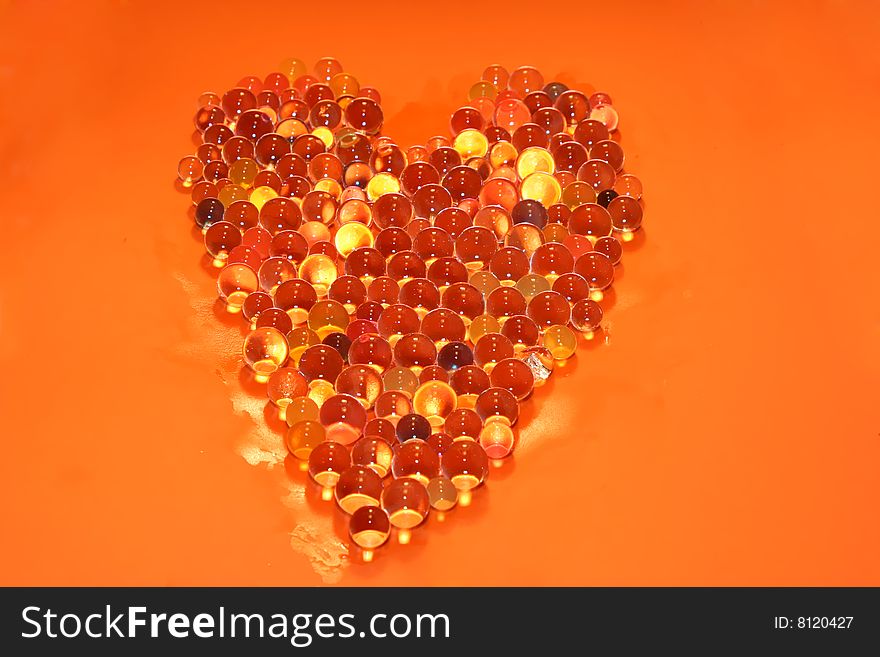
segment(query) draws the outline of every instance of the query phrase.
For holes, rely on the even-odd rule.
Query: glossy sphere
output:
[[[425,486],[431,478],[439,474],[440,466],[440,459],[435,450],[426,442],[419,440],[412,440],[397,446],[392,463],[392,474],[397,479],[413,479]]]
[[[281,408],[288,406],[293,399],[306,395],[308,390],[308,383],[304,376],[297,369],[289,367],[284,367],[276,370],[269,377],[267,383],[267,395],[272,402]]]
[[[481,337],[489,333],[496,333],[500,331],[501,326],[498,320],[493,315],[485,314],[477,317],[472,321],[468,327],[468,338],[472,343],[476,344]]]
[[[499,333],[488,333],[479,338],[474,347],[474,356],[476,364],[485,369],[487,372],[491,370],[497,362],[514,356],[514,348],[509,338]]]
[[[481,418],[474,410],[467,408],[460,408],[452,412],[446,419],[444,426],[444,432],[448,435],[455,441],[463,439],[476,440],[483,426]]]
[[[285,420],[289,428],[300,422],[305,421],[311,421],[318,422],[319,413],[319,409],[317,405],[313,400],[306,396],[293,398],[285,408]]]
[[[327,440],[332,440],[346,445],[354,442],[359,438],[367,420],[367,416],[364,407],[359,400],[349,394],[338,394],[327,399],[321,408],[319,418],[327,433]]]
[[[374,411],[377,417],[389,420],[393,425],[402,417],[411,413],[413,409],[411,396],[399,390],[386,390],[376,399]]]
[[[536,322],[539,327],[546,327],[558,324],[567,324],[570,317],[570,306],[566,299],[559,293],[551,290],[542,292],[536,295],[529,303],[527,309],[527,315]]]
[[[524,314],[526,309],[526,301],[524,295],[517,288],[503,287],[499,287],[491,292],[486,300],[486,310],[488,314],[494,317],[503,323],[505,319],[514,315]]]
[[[455,239],[455,253],[469,269],[474,270],[479,269],[486,265],[497,249],[497,238],[491,230],[477,225],[466,229]]]
[[[518,400],[522,400],[530,394],[534,385],[534,377],[530,368],[523,361],[516,358],[507,358],[496,363],[490,374],[490,381],[492,386],[509,390]]]
[[[520,291],[528,304],[536,296],[541,293],[551,289],[551,285],[547,278],[538,274],[532,273],[524,276],[516,282],[516,289]]]
[[[383,380],[375,369],[366,365],[354,364],[342,369],[336,379],[335,388],[338,393],[350,395],[358,400],[365,409],[371,408],[383,391]]]
[[[431,433],[431,425],[425,417],[415,413],[411,413],[404,416],[398,420],[396,428],[396,436],[401,443],[411,440],[426,440]]]
[[[295,457],[303,461],[309,460],[311,452],[319,445],[325,441],[325,431],[323,426],[318,422],[311,420],[301,420],[289,427],[285,435],[285,444],[290,453]]]
[[[614,228],[628,234],[636,230],[641,226],[642,220],[642,208],[638,201],[634,198],[630,196],[619,196],[611,201],[608,206],[608,212],[611,217]]]
[[[447,287],[441,297],[442,305],[452,311],[460,315],[466,325],[476,317],[483,314],[485,303],[482,295],[474,286],[467,283],[457,283]]]
[[[562,325],[553,325],[545,330],[542,338],[543,346],[549,350],[553,358],[557,360],[566,360],[575,354],[577,346],[577,336],[568,326]]]
[[[437,476],[430,479],[426,487],[428,494],[431,507],[442,512],[452,509],[457,503],[458,495],[458,491],[450,479],[444,476]]]
[[[571,272],[558,277],[552,287],[553,291],[559,292],[570,304],[574,304],[581,300],[589,297],[590,292],[589,285],[583,277],[573,272]]]
[[[642,195],[642,185],[640,180],[635,176],[631,174],[624,174],[617,177],[613,189],[619,196],[629,196],[639,200]]]
[[[204,167],[203,163],[198,157],[192,156],[188,156],[181,159],[178,165],[178,177],[183,187],[186,188],[190,187],[196,182],[201,179]]]
[[[354,512],[349,521],[349,534],[353,542],[366,551],[371,551],[379,547],[387,541],[391,528],[387,512],[383,509],[373,506],[364,506]]]
[[[362,507],[379,506],[379,502],[382,492],[382,478],[370,468],[353,464],[341,474],[336,484],[335,495],[339,507],[348,514],[352,514]]]
[[[583,235],[595,238],[610,235],[612,230],[612,220],[608,211],[600,205],[595,203],[585,203],[577,207],[572,211],[569,222],[569,230],[572,234]]]
[[[261,291],[257,291],[248,295],[241,307],[241,311],[244,318],[249,322],[255,322],[260,313],[273,307],[273,301],[270,295]]]
[[[349,363],[354,364],[363,364],[371,366],[379,372],[383,372],[392,363],[392,349],[387,340],[376,333],[366,333],[354,339],[349,349]]]
[[[586,280],[592,290],[602,290],[608,287],[613,282],[614,274],[614,268],[608,257],[598,252],[589,252],[578,258],[575,263],[574,270]]]
[[[316,344],[306,348],[300,357],[298,367],[302,373],[310,383],[316,380],[324,380],[333,384],[345,365],[340,353],[328,345]]]
[[[238,227],[226,221],[219,221],[210,225],[205,232],[204,239],[205,248],[209,255],[213,257],[215,266],[222,266],[227,261],[229,252],[235,247],[240,245],[242,237]]]
[[[307,321],[310,311],[317,301],[317,295],[313,287],[303,279],[290,279],[281,283],[275,288],[274,295],[275,305],[285,311],[295,324],[300,324]]]
[[[512,452],[514,445],[514,435],[511,427],[503,422],[496,421],[488,423],[481,431],[478,438],[478,442],[485,452],[487,456],[492,459],[498,459],[506,457]]]
[[[530,263],[532,272],[546,278],[552,284],[560,275],[573,271],[574,258],[568,248],[556,241],[539,246],[532,255]]]
[[[349,316],[345,308],[341,303],[329,299],[316,302],[309,311],[308,320],[308,326],[317,333],[322,340],[330,334],[344,332],[349,323]]]
[[[330,286],[337,279],[337,270],[336,265],[333,259],[323,254],[314,254],[305,258],[299,266],[298,276],[312,285],[319,297],[325,296]]]
[[[516,398],[507,388],[491,387],[479,395],[473,408],[483,422],[502,421],[511,425],[515,424],[519,414],[519,406]]]
[[[608,257],[611,262],[615,265],[618,264],[622,256],[622,247],[620,242],[613,236],[606,236],[597,240],[594,246],[594,250]]]
[[[464,341],[466,334],[466,327],[462,317],[447,308],[438,308],[426,314],[422,320],[421,327],[421,332],[433,341],[435,345],[441,347],[448,342],[455,341]]]
[[[243,343],[242,352],[246,365],[253,370],[258,380],[266,381],[267,377],[284,364],[288,357],[288,345],[285,335],[275,328],[265,327],[256,329],[248,334]]]
[[[388,340],[393,345],[401,336],[418,331],[420,321],[417,313],[410,307],[400,304],[394,304],[385,308],[380,316],[377,324],[380,335]]]
[[[603,313],[601,306],[591,299],[583,299],[574,304],[571,315],[571,324],[578,330],[584,332],[591,332],[598,329],[602,321]]]
[[[461,441],[455,443],[446,450],[441,459],[442,473],[449,478],[458,491],[468,491],[480,485],[488,475],[488,458],[483,448],[475,442],[469,441]]]
[[[447,371],[452,371],[464,366],[473,364],[474,358],[471,348],[465,342],[450,342],[443,346],[439,351],[437,357],[437,364]]]
[[[348,449],[340,443],[329,441],[325,441],[315,446],[310,453],[308,460],[308,472],[314,481],[325,488],[331,488],[335,486],[341,474],[351,466],[351,461]]]
[[[424,485],[416,480],[407,478],[394,480],[384,491],[382,497],[382,507],[386,510],[391,524],[399,529],[410,529],[420,524],[428,514],[430,506],[429,497]]]
[[[440,381],[430,381],[420,385],[413,395],[412,404],[414,412],[425,417],[432,426],[441,426],[445,418],[457,407],[457,396],[455,390],[447,383]]]
[[[493,254],[489,262],[489,270],[499,281],[501,285],[512,285],[529,271],[529,259],[522,250],[512,247],[504,247]]]
[[[379,437],[368,435],[355,442],[351,449],[351,458],[354,465],[371,468],[379,477],[385,477],[390,470],[393,456],[393,450],[387,441]]]
[[[400,367],[392,367],[385,371],[382,378],[385,390],[395,390],[403,392],[411,397],[419,385],[419,377],[408,368]]]

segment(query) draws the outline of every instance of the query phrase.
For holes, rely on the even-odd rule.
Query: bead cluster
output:
[[[642,224],[641,182],[624,171],[624,152],[614,136],[619,117],[607,93],[588,94],[545,79],[536,68],[490,66],[469,90],[467,103],[451,114],[450,137],[439,136],[405,150],[381,133],[384,119],[379,92],[361,84],[333,58],[323,58],[309,74],[304,64],[292,58],[264,79],[248,76],[224,94],[203,93],[194,121],[203,144],[178,164],[178,178],[191,195],[207,252],[218,269],[217,288],[229,311],[241,314],[249,329],[242,348],[244,361],[288,424],[285,442],[291,454],[349,518],[350,536],[367,561],[395,527],[402,543],[432,510],[439,515],[466,501],[488,476],[491,461],[501,461],[513,451],[520,403],[548,379],[555,365],[574,356],[580,335],[590,338],[601,324],[603,291],[612,283],[623,245]]]

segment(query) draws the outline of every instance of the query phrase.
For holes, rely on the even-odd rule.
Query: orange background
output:
[[[319,3],[52,3],[0,2],[0,227],[0,403],[2,418],[0,583],[7,584],[341,584],[880,585],[880,421],[880,278],[876,186],[879,10],[869,2],[491,3],[354,3],[323,14]],[[290,55],[312,62],[322,55],[335,55],[364,83],[381,89],[389,133],[405,146],[440,132],[486,64],[532,65],[584,88],[608,90],[619,110],[628,166],[646,185],[646,230],[624,255],[608,316],[608,338],[582,347],[576,360],[527,404],[518,455],[493,477],[471,506],[416,532],[411,546],[391,546],[370,566],[340,562],[342,527],[278,465],[249,464],[272,459],[260,413],[236,376],[237,322],[215,316],[212,284],[188,215],[189,199],[174,188],[175,163],[191,148],[192,118],[200,91],[225,89],[247,74],[265,75]]]

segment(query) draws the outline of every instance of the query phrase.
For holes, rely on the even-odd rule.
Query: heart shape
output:
[[[464,506],[489,474],[490,462],[501,465],[514,449],[519,406],[551,376],[555,365],[574,357],[580,337],[590,339],[601,324],[603,291],[611,285],[623,246],[642,224],[641,183],[624,169],[624,152],[615,136],[619,117],[606,93],[587,94],[557,82],[547,83],[536,68],[489,66],[450,119],[451,138],[434,137],[405,151],[381,132],[384,119],[379,92],[361,85],[334,58],[323,58],[309,75],[301,61],[289,60],[263,80],[247,76],[225,94],[203,93],[194,121],[202,144],[178,164],[178,178],[191,195],[207,251],[218,271],[218,292],[228,311],[241,314],[249,329],[242,348],[244,362],[287,424],[285,445],[327,500],[334,498],[348,520],[350,538],[367,562],[394,530],[403,544],[431,512],[440,517],[458,504]]]

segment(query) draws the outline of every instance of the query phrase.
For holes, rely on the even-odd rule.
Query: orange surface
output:
[[[6,584],[563,584],[880,585],[878,390],[880,386],[880,228],[875,207],[880,8],[867,2],[570,3],[556,8],[533,3],[455,3],[433,16],[434,4],[357,3],[322,16],[318,7],[198,3],[37,3],[5,1],[0,6],[0,178],[3,182],[0,264],[0,402],[3,438],[0,583]],[[193,101],[203,89],[223,90],[247,73],[267,74],[287,55],[311,61],[325,54],[337,55],[360,80],[383,91],[388,131],[406,145],[445,130],[447,117],[487,63],[533,64],[563,80],[610,92],[620,112],[629,168],[645,182],[647,230],[625,255],[604,340],[581,348],[575,364],[534,397],[523,421],[523,447],[470,506],[414,534],[412,545],[385,550],[372,565],[340,566],[328,509],[290,481],[284,467],[248,464],[272,458],[262,421],[236,375],[237,323],[214,313],[212,285],[187,213],[189,199],[174,188],[176,161],[191,148]]]

